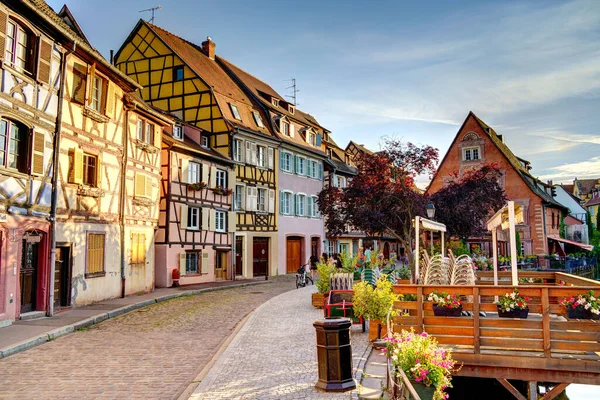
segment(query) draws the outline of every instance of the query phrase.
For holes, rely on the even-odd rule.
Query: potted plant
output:
[[[213,188],[212,189],[215,194],[226,195],[226,196],[232,194],[233,192],[233,190],[220,186],[216,186]]]
[[[453,294],[449,294],[442,292],[441,294],[436,291],[434,291],[428,296],[428,300],[433,302],[432,308],[435,316],[443,316],[460,317],[462,310],[462,302],[458,296]]]
[[[331,262],[325,260],[321,260],[321,261],[317,263],[317,270],[318,278],[315,283],[317,289],[317,293],[312,293],[312,305],[317,308],[323,308],[325,300],[330,289],[330,275],[336,272],[335,265]]]
[[[398,379],[401,369],[405,373],[417,393],[422,400],[442,400],[447,399],[446,389],[451,387],[451,374],[454,370],[454,361],[451,356],[451,351],[439,347],[436,339],[430,336],[425,332],[417,334],[412,331],[403,330],[389,338],[385,349],[394,379]]]
[[[397,283],[400,284],[410,284],[411,282],[411,276],[412,274],[410,268],[406,267],[402,267],[397,270]]]
[[[376,282],[374,287],[366,281],[362,281],[354,285],[353,310],[355,315],[369,321],[369,340],[373,340],[387,336],[387,325],[386,323],[389,312],[391,317],[395,316],[397,312],[393,308],[394,302],[400,300],[399,296],[393,293],[392,284],[388,279],[386,275],[382,275]]]
[[[590,290],[588,294],[580,294],[576,297],[572,296],[569,298],[565,298],[560,301],[560,304],[566,308],[569,319],[600,319],[600,303],[594,295],[594,291]]]
[[[194,183],[188,184],[188,187],[189,189],[194,191],[201,190],[207,187],[207,184],[204,182],[198,182]]]
[[[526,319],[528,315],[529,309],[526,302],[531,301],[529,297],[521,297],[516,287],[511,293],[507,293],[501,297],[499,299],[497,303],[498,315],[503,318],[519,318]]]

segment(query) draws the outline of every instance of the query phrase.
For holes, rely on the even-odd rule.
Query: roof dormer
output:
[[[278,99],[274,97],[272,97],[271,100],[272,105],[275,107],[279,107],[279,99]]]
[[[293,115],[295,112],[295,105],[291,104],[288,104],[288,111]]]

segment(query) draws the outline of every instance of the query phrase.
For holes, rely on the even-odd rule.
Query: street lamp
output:
[[[434,204],[430,201],[426,206],[426,210],[428,218],[431,220],[433,220],[435,216],[435,208]],[[433,230],[431,230],[430,233],[430,246],[431,256],[435,255],[434,254],[433,243]]]

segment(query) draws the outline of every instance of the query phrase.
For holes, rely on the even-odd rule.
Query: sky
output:
[[[505,138],[505,142],[516,155],[531,161],[534,176],[555,182],[570,182],[575,178],[600,178],[600,0],[556,1],[403,1],[305,0],[301,1],[111,0],[66,0],[67,4],[92,44],[108,59],[110,49],[117,51],[140,18],[150,19],[150,12],[137,12],[161,4],[163,8],[155,13],[155,24],[198,45],[209,35],[216,43],[216,53],[268,83],[282,95],[290,94],[288,78],[296,78],[298,90],[298,108],[315,116],[320,124],[331,131],[336,142],[343,148],[351,139],[373,150],[379,150],[382,137],[391,136],[415,143],[431,145],[439,149],[442,158],[468,113],[472,111]],[[52,1],[48,3],[58,12],[65,1]],[[422,186],[428,179],[420,177]]]

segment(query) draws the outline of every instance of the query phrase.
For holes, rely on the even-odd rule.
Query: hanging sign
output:
[[[25,236],[25,241],[26,239],[27,243],[40,243],[41,241],[41,235],[31,234],[32,233],[27,233]]]
[[[0,213],[0,223],[6,223],[7,221],[8,214],[2,213]]]

